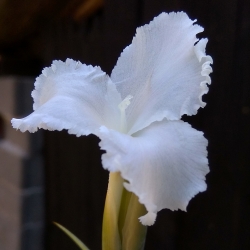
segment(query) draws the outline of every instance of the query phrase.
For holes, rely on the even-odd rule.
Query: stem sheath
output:
[[[138,198],[133,192],[131,195],[129,204],[127,208],[127,212],[122,231],[122,250],[142,250],[144,249],[147,230],[147,226],[144,226],[140,223],[138,218],[145,214],[146,212],[144,205],[140,204],[138,200]]]
[[[107,194],[105,204],[103,221],[102,244],[102,250],[142,250],[144,249],[147,227],[140,223],[138,218],[146,213],[144,205],[140,204],[136,195],[127,191],[123,186],[124,181],[118,172],[113,172],[115,173],[110,173]]]
[[[113,172],[115,173],[110,173],[109,178],[109,182],[108,187],[105,204],[104,211],[103,221],[102,238],[102,250],[120,250],[121,248],[121,239],[119,234],[118,219],[120,207],[123,188],[123,180],[118,172]]]

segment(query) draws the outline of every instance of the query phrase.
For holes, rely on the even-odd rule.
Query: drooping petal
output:
[[[78,136],[93,133],[102,125],[117,129],[117,124],[119,124],[119,119],[120,115],[118,105],[121,101],[120,95],[117,91],[115,86],[104,72],[98,67],[88,66],[72,60],[67,58],[66,62],[58,61],[54,61],[51,67],[44,69],[42,74],[36,79],[35,85],[35,89],[32,93],[34,101],[34,112],[28,116],[22,119],[12,119],[12,123],[13,127],[19,129],[23,132],[27,130],[34,133],[38,128],[42,128],[52,130],[58,130],[67,129],[69,132]]]
[[[154,121],[161,121],[164,117],[170,120],[179,120],[183,114],[191,115],[196,114],[198,109],[206,105],[202,100],[202,95],[208,92],[207,82],[210,85],[210,79],[209,75],[212,71],[210,64],[213,59],[209,56],[205,55],[205,47],[208,39],[202,39],[195,45],[198,40],[196,34],[202,32],[203,28],[198,25],[194,24],[195,21],[190,20],[186,13],[180,12],[178,13],[163,13],[157,17],[147,25],[138,28],[131,45],[125,48],[112,72],[111,77],[123,99],[129,95],[133,96],[131,104],[126,111],[127,115],[128,133],[132,134],[147,126]]]
[[[102,127],[98,136],[101,138],[100,147],[107,152],[102,156],[103,167],[112,172],[119,171],[124,179],[128,182],[123,185],[129,190],[133,192],[139,197],[139,201],[146,206],[148,214],[140,218],[141,222],[146,225],[152,225],[156,217],[156,213],[163,208],[186,210],[189,200],[198,193],[206,190],[205,176],[209,171],[207,157],[207,140],[204,138],[203,133],[192,128],[189,124],[182,121],[168,121],[165,119],[160,122],[155,122],[146,128],[131,136]]]

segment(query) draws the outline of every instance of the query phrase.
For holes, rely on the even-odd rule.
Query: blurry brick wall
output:
[[[42,145],[42,137],[41,133],[32,134],[16,131],[11,127],[10,120],[14,117],[23,117],[29,113],[32,106],[32,100],[30,94],[33,87],[33,79],[21,77],[1,77],[0,80],[0,250],[43,250],[44,199],[43,166],[43,162],[41,153]]]

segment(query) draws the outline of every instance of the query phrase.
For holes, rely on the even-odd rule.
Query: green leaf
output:
[[[58,223],[54,222],[53,223],[66,234],[77,244],[75,245],[78,245],[81,250],[89,250],[89,248],[81,241],[72,233],[67,229]]]

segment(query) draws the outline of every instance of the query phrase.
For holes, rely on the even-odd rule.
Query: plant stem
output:
[[[132,193],[128,191],[124,188],[123,191],[122,196],[120,209],[119,214],[119,218],[118,222],[119,228],[119,233],[122,238],[122,231],[124,227],[127,214],[130,201]]]
[[[144,226],[140,223],[138,218],[146,213],[146,209],[145,209],[144,205],[140,204],[136,195],[132,193],[131,195],[129,204],[127,208],[126,219],[125,217],[124,225],[122,229],[122,250],[143,250],[144,248],[146,236],[147,228],[148,227]]]
[[[121,248],[121,239],[119,234],[118,219],[120,207],[123,188],[123,184],[124,180],[121,178],[120,173],[116,172],[112,173],[110,173],[109,178],[109,182],[108,187],[105,204],[104,211],[103,221],[102,238],[102,250],[120,250]]]
[[[102,244],[102,250],[142,250],[144,249],[147,227],[142,225],[139,221],[138,218],[146,213],[144,205],[140,204],[136,195],[132,193],[127,191],[123,186],[124,181],[118,172],[110,173],[107,194],[105,204],[103,221]]]

